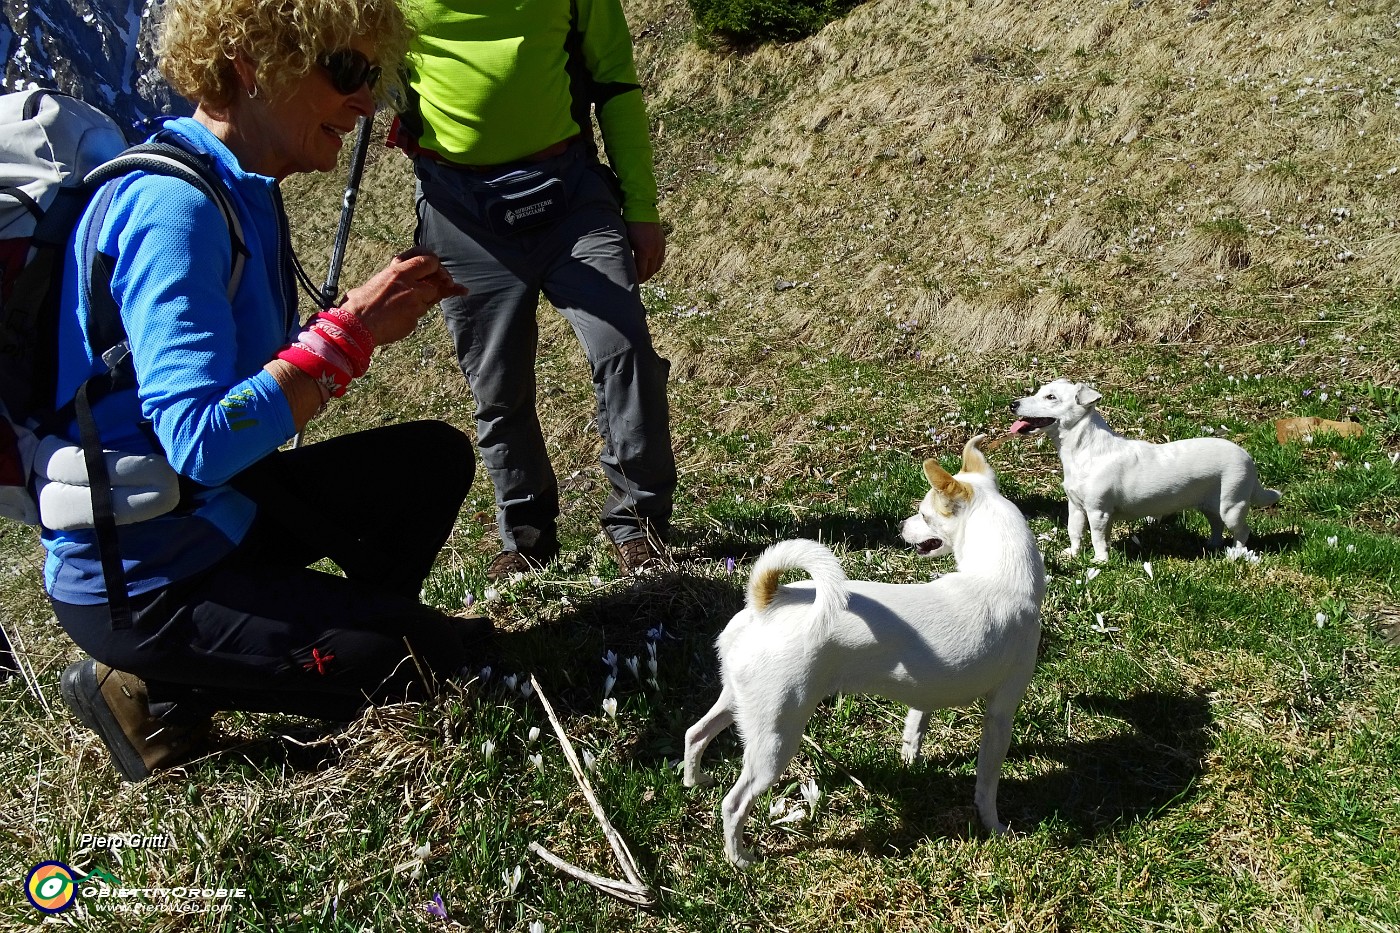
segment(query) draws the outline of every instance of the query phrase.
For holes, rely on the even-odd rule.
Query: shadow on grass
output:
[[[1110,549],[1122,549],[1128,559],[1135,560],[1172,557],[1185,560],[1219,557],[1224,551],[1212,551],[1208,548],[1209,536],[1196,531],[1180,521],[1180,515],[1173,515],[1159,521],[1144,525],[1111,543]],[[1302,537],[1297,531],[1279,531],[1266,534],[1256,534],[1249,537],[1249,549],[1257,553],[1280,553],[1298,548]],[[1226,537],[1226,548],[1234,543],[1232,538]],[[1137,544],[1132,541],[1133,533],[1138,538]],[[1086,534],[1085,546],[1089,547]]]
[[[494,641],[492,666],[499,671],[534,672],[562,718],[578,713],[595,714],[608,668],[601,659],[607,650],[616,653],[620,691],[634,686],[633,675],[625,669],[625,660],[635,656],[643,666],[649,656],[648,642],[656,645],[663,693],[692,692],[694,685],[717,678],[717,665],[712,648],[714,637],[744,603],[744,575],[715,579],[679,569],[648,573],[626,584],[605,586],[577,599],[558,619],[518,630],[497,632]]]
[[[208,768],[209,784],[231,781],[233,774],[247,768],[250,774],[265,775],[278,772],[311,773],[332,769],[340,764],[344,749],[337,740],[346,729],[347,723],[287,718],[273,715],[239,714],[251,716],[258,734],[252,737],[243,737],[224,731],[217,723],[209,744],[200,755],[183,767],[189,769]]]
[[[1064,498],[1033,493],[1023,494],[1010,493],[1006,496],[1017,506],[1028,521],[1040,518],[1050,519],[1061,526],[1067,519],[1067,505]]]
[[[915,503],[911,501],[909,508],[897,512],[892,510],[860,515],[846,514],[795,516],[789,512],[776,510],[742,518],[725,518],[723,531],[707,535],[686,552],[697,559],[721,562],[731,558],[740,562],[753,560],[766,548],[775,542],[796,538],[805,538],[829,543],[840,542],[848,549],[903,548],[907,547],[900,537],[900,528],[905,518],[912,514]]]
[[[827,542],[839,542],[849,549],[908,548],[899,534],[903,523],[918,507],[918,500],[912,497],[906,507],[869,512],[863,515],[839,513],[798,517],[787,511],[772,510],[741,518],[724,518],[724,531],[707,535],[688,552],[702,560],[723,561],[729,557],[741,562],[754,559],[768,546],[778,541],[796,538],[805,538]],[[1021,510],[1027,521],[1045,517],[1063,526],[1067,508],[1063,498],[1032,493],[1013,492],[1007,497]]]
[[[1088,742],[1012,743],[1008,762],[1040,757],[1061,763],[1062,767],[1033,778],[1002,777],[998,797],[1001,820],[1023,830],[1045,825],[1062,846],[1088,841],[1127,823],[1149,820],[1189,801],[1209,747],[1210,711],[1206,697],[1149,690],[1124,699],[1099,695],[1077,697],[1074,705],[1095,715],[1126,721],[1132,730]],[[890,800],[893,806],[870,810],[866,825],[834,846],[874,854],[905,854],[930,837],[963,838],[983,832],[973,807],[974,777],[949,773],[972,763],[967,756],[925,758],[912,768],[883,763],[851,769],[875,797]]]

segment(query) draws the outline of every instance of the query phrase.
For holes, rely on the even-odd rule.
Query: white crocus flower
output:
[[[1120,631],[1119,627],[1109,626],[1105,624],[1104,616],[1100,613],[1095,613],[1096,623],[1090,626],[1091,630],[1101,634],[1105,634]]]
[[[814,812],[822,794],[814,779],[809,779],[800,785],[800,791],[809,808]]]
[[[602,703],[602,707],[606,715],[615,720],[617,715],[618,705],[616,697],[606,697]]]

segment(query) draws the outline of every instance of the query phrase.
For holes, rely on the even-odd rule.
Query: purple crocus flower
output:
[[[447,919],[448,915],[442,897],[440,893],[435,893],[431,901],[424,905],[423,908],[430,916],[440,919]]]

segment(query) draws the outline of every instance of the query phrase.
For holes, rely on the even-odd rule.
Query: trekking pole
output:
[[[360,116],[357,121],[356,137],[352,153],[348,181],[342,199],[342,209],[332,251],[327,277],[321,289],[321,305],[328,309],[338,298],[339,282],[359,188],[369,145],[373,122],[372,116]],[[293,438],[292,449],[298,448],[302,441],[302,432],[298,432]]]
[[[341,215],[333,246],[328,274],[322,289],[322,304],[329,308],[338,298],[338,286],[358,192],[362,176],[372,129],[372,116],[359,116],[357,124],[357,133],[351,160],[348,183],[343,196]]]

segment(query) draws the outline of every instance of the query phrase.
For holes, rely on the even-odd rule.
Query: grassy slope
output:
[[[599,493],[585,369],[566,327],[546,314],[540,375],[547,432],[566,491],[564,562],[484,603],[503,629],[492,680],[430,707],[374,712],[342,734],[251,716],[224,720],[225,754],[141,787],[120,787],[57,701],[56,674],[75,655],[39,601],[31,538],[0,528],[0,600],[42,690],[0,686],[0,714],[12,737],[0,752],[0,858],[18,867],[56,856],[142,885],[194,880],[250,887],[255,903],[225,918],[223,929],[412,929],[435,926],[416,906],[440,890],[455,920],[470,929],[798,929],[1397,929],[1397,653],[1373,634],[1397,616],[1397,319],[1397,23],[1384,4],[1129,4],[954,7],[875,1],[806,42],[740,55],[694,45],[682,3],[629,4],[656,123],[672,250],[666,272],[647,292],[659,345],[673,363],[674,439],[682,469],[678,573],[628,586],[593,536]],[[894,527],[920,493],[919,459],[952,456],[971,432],[1005,430],[1005,403],[1056,374],[1094,380],[1119,431],[1156,440],[1220,432],[1248,446],[1284,502],[1257,517],[1259,564],[1200,558],[1205,523],[1195,516],[1121,530],[1113,562],[1099,574],[1066,559],[1058,463],[1049,447],[1017,439],[992,454],[1004,484],[1043,535],[1051,577],[1041,666],[1019,718],[1000,799],[1017,835],[987,840],[970,807],[977,718],[967,710],[934,717],[924,764],[905,770],[896,756],[900,710],[880,699],[844,698],[825,705],[778,795],[798,802],[797,782],[812,778],[823,792],[814,820],[754,830],[771,858],[749,874],[732,873],[719,854],[718,791],[685,792],[672,768],[683,732],[716,695],[711,637],[740,603],[743,563],[773,539],[801,533],[834,542],[852,575],[915,581],[931,569],[894,544]],[[528,742],[540,708],[502,684],[500,671],[534,671],[561,707],[572,736],[596,753],[599,794],[668,898],[658,914],[640,917],[543,867],[525,848],[532,839],[604,873],[610,858],[551,738]],[[470,403],[439,323],[392,349],[314,436],[390,419],[441,416],[469,428]],[[345,281],[357,281],[411,236],[410,178],[401,159],[385,153],[370,166]],[[485,599],[490,503],[484,477],[426,593],[442,606]],[[302,257],[317,269],[336,218],[337,179],[293,186]],[[639,657],[660,622],[657,687],[620,675],[616,722],[601,712],[604,650]],[[1270,422],[1283,413],[1360,419],[1365,437],[1278,446]],[[170,831],[175,850],[107,855],[79,849],[82,831]],[[723,785],[737,776],[737,742],[721,738],[706,759]],[[0,925],[33,919],[14,885],[0,901]],[[218,922],[166,917],[92,927],[170,929]],[[500,877],[525,866],[513,895]]]

